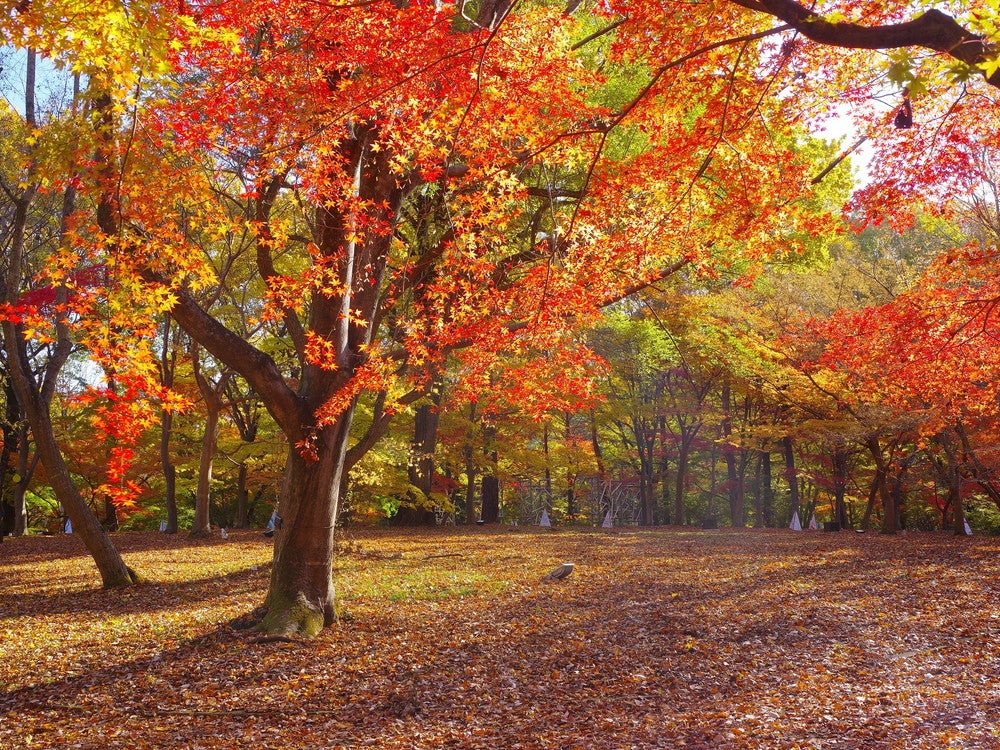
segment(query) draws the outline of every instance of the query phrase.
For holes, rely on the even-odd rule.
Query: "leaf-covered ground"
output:
[[[1000,748],[1000,540],[939,535],[886,536],[775,531],[595,531],[476,530],[350,532],[337,566],[343,620],[310,642],[267,641],[226,624],[261,602],[268,576],[269,541],[256,531],[198,543],[161,534],[119,534],[118,545],[150,582],[128,591],[103,592],[91,563],[74,537],[7,539],[0,548],[0,748],[491,748],[767,748],[878,749]],[[575,573],[561,582],[542,582],[548,571],[564,560],[576,563]]]

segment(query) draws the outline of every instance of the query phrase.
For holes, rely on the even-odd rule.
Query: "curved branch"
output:
[[[983,37],[968,31],[951,16],[936,9],[931,9],[910,21],[880,26],[866,26],[858,23],[828,21],[794,0],[730,0],[753,11],[766,13],[787,23],[804,36],[818,43],[838,47],[861,49],[888,49],[908,47],[920,47],[944,53],[961,62],[974,67],[995,58],[1000,50]],[[991,85],[1000,88],[1000,70],[986,78]]]
[[[273,359],[234,333],[200,307],[189,294],[182,290],[177,293],[177,302],[170,312],[179,325],[198,343],[229,368],[239,373],[258,394],[290,442],[295,443],[304,436],[303,429],[312,421],[312,415],[304,403],[288,386]]]

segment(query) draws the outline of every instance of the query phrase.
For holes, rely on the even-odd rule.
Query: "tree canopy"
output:
[[[22,377],[17,397],[41,416],[52,408],[52,383],[71,349],[85,349],[103,375],[91,385],[95,426],[113,445],[102,492],[121,504],[138,490],[127,471],[145,430],[186,401],[166,386],[162,320],[168,313],[215,369],[214,391],[193,353],[195,393],[217,417],[230,379],[245,381],[288,441],[288,454],[276,512],[275,563],[261,627],[274,633],[313,632],[333,621],[333,530],[349,475],[403,411],[439,404],[446,384],[455,403],[482,405],[491,418],[511,410],[536,419],[593,406],[595,375],[607,371],[580,331],[599,322],[602,311],[668,278],[705,293],[752,286],[779,261],[824,262],[843,224],[836,176],[816,178],[837,156],[813,136],[833,116],[847,116],[875,147],[869,180],[846,207],[855,225],[906,227],[920,211],[946,216],[984,181],[981,156],[996,146],[997,9],[986,3],[918,9],[907,3],[834,2],[808,8],[790,0],[718,0],[701,4],[622,2],[339,3],[318,0],[201,2],[22,0],[0,17],[0,31],[8,44],[44,58],[77,83],[72,101],[58,112],[37,113],[30,83],[23,116],[7,111],[4,148],[16,157],[18,174],[4,175],[6,197],[21,218],[48,196],[64,196],[57,240],[26,247],[23,219],[9,259],[3,313],[8,360],[32,369],[19,341],[52,342],[60,365],[35,384]],[[764,414],[763,392],[810,386],[811,416],[828,420],[870,394],[879,377],[862,366],[900,357],[898,390],[878,403],[903,409],[944,398],[958,358],[967,382],[990,381],[993,355],[967,358],[968,346],[988,340],[995,302],[991,275],[949,275],[948,269],[991,266],[993,246],[974,242],[930,263],[921,284],[876,310],[841,312],[822,334],[838,340],[813,360],[786,337],[782,363],[722,305],[703,315],[675,386],[725,366],[714,438],[727,471],[727,495],[735,524],[751,454],[770,445],[736,411]],[[912,96],[916,127],[896,130],[890,123],[903,85]],[[955,430],[970,421],[969,406],[951,400],[947,413]],[[655,410],[642,416],[667,446],[666,417]],[[785,431],[786,469],[798,494],[790,431]],[[60,472],[55,444],[42,458],[50,477]],[[792,404],[776,399],[770,421],[781,423]],[[708,352],[716,367],[684,368]],[[900,323],[870,332],[871,316]],[[426,454],[435,440],[415,440]]]

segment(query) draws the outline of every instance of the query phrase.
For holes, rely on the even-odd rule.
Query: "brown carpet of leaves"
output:
[[[0,546],[0,748],[491,748],[881,749],[1000,748],[1000,540],[914,533],[906,537],[776,531],[521,531],[478,529],[433,531],[351,531],[338,560],[338,588],[345,617],[312,641],[270,641],[227,624],[263,601],[271,545],[258,531],[200,542],[153,533],[115,536],[128,561],[150,580],[132,590],[103,592],[91,562],[75,537],[7,539]],[[543,576],[561,562],[575,562],[575,573],[561,582],[543,582]]]

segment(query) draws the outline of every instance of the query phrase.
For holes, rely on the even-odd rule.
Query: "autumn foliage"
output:
[[[210,533],[208,502],[219,413],[245,399],[224,390],[239,377],[282,435],[271,451],[287,450],[269,592],[259,625],[273,635],[315,634],[337,617],[331,573],[337,515],[351,494],[351,475],[402,414],[423,427],[405,458],[409,501],[434,492],[433,457],[439,411],[469,411],[466,435],[479,431],[482,443],[462,445],[468,496],[478,471],[497,488],[496,426],[504,417],[540,423],[547,461],[550,422],[561,415],[567,447],[584,443],[568,415],[589,409],[593,473],[608,478],[596,423],[599,379],[610,373],[615,359],[595,352],[585,331],[600,325],[604,310],[670,279],[689,296],[719,294],[689,307],[699,319],[678,324],[651,307],[645,320],[685,330],[633,377],[638,414],[608,418],[637,450],[642,524],[659,522],[651,489],[675,470],[674,522],[686,523],[689,451],[711,454],[710,487],[701,493],[706,517],[724,496],[733,527],[744,525],[747,475],[756,464],[759,523],[774,522],[770,456],[781,446],[791,513],[800,507],[796,442],[809,440],[829,453],[836,518],[847,524],[847,461],[868,450],[872,464],[865,527],[880,496],[887,531],[896,531],[909,466],[935,440],[956,531],[963,533],[961,472],[998,498],[980,449],[994,426],[993,279],[955,271],[991,261],[990,243],[968,245],[936,260],[920,283],[877,308],[843,310],[819,320],[770,320],[756,331],[733,310],[778,263],[827,263],[845,204],[818,182],[830,147],[814,134],[838,114],[873,144],[869,182],[845,207],[852,226],[905,228],[919,210],[951,219],[957,201],[987,181],[980,156],[996,146],[997,14],[992,7],[913,13],[909,4],[847,3],[809,9],[791,0],[717,1],[699,4],[630,2],[330,3],[317,0],[129,3],[32,0],[9,8],[0,21],[7,42],[51,62],[73,87],[63,111],[44,118],[29,84],[22,114],[9,110],[11,166],[3,181],[11,213],[10,257],[0,318],[16,401],[30,424],[47,477],[112,587],[135,582],[80,496],[50,421],[60,372],[75,353],[99,370],[69,402],[84,407],[107,453],[106,476],[94,491],[123,508],[137,496],[140,446],[158,424],[164,478],[170,473],[170,419],[188,404],[167,363],[175,324],[184,332],[195,388],[208,410],[198,480],[198,533]],[[913,97],[915,128],[888,127],[898,87]],[[566,470],[568,516],[575,517],[576,472]],[[647,382],[671,407],[648,409]],[[914,411],[926,417],[916,429],[895,427]],[[709,399],[719,404],[716,418],[694,415]],[[28,229],[33,213],[46,213],[46,232]],[[959,397],[950,386],[956,376],[969,386]],[[894,381],[879,387],[887,365]]]

